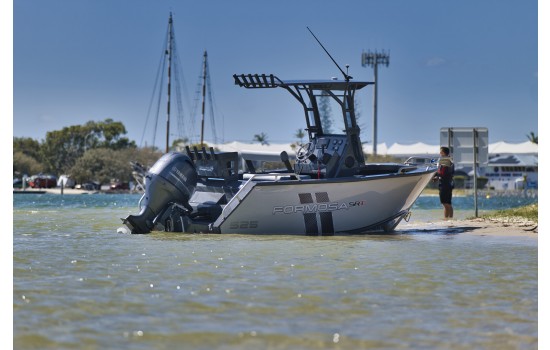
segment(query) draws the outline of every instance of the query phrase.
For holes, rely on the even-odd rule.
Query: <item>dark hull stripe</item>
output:
[[[307,235],[333,235],[334,233],[333,216],[332,212],[320,212],[319,215],[321,226],[321,233],[319,230],[317,220],[317,214],[313,213],[303,213],[304,219],[305,230]],[[301,204],[324,203],[330,203],[329,197],[327,192],[316,192],[315,195],[315,201],[314,201],[312,193],[298,193],[299,199]]]
[[[307,235],[317,235],[318,233],[318,228],[316,214],[314,213],[308,213],[304,214],[304,220],[306,232]]]
[[[333,235],[334,233],[333,220],[333,213],[331,212],[321,212],[320,215],[321,224],[322,230],[322,234],[325,235]]]

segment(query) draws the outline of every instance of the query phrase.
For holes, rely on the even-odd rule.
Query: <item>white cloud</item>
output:
[[[442,65],[448,62],[443,58],[439,57],[434,57],[427,60],[426,65],[428,67],[433,67]]]

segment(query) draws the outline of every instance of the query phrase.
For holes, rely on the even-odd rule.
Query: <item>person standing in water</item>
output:
[[[444,215],[445,219],[453,219],[452,192],[454,185],[453,181],[454,165],[449,155],[450,151],[448,147],[440,147],[440,158],[438,170],[434,178],[439,180],[439,193],[440,201],[444,208]]]

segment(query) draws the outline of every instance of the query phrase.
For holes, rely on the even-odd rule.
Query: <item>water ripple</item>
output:
[[[196,349],[269,349],[450,348],[535,348],[538,342],[538,275],[537,244],[504,238],[493,239],[456,233],[409,231],[402,234],[322,237],[170,234],[158,232],[148,235],[116,234],[121,218],[136,209],[119,205],[124,199],[101,199],[83,204],[80,199],[68,199],[60,206],[59,199],[48,198],[49,204],[35,203],[36,199],[14,204],[13,224],[13,278],[14,348],[68,349],[75,348],[103,348],[168,349],[185,347]]]

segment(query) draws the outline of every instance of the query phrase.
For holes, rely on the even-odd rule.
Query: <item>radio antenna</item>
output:
[[[333,62],[341,72],[343,75],[346,81],[349,82],[350,79],[354,79],[345,72],[342,69],[330,54],[319,40],[314,34],[309,27],[306,26],[306,27],[312,35],[331,59]]]

